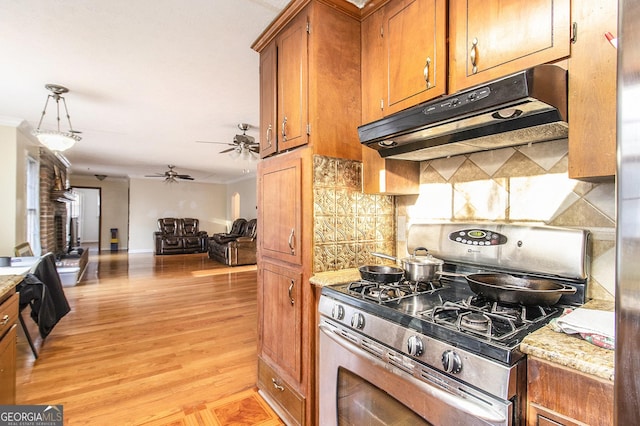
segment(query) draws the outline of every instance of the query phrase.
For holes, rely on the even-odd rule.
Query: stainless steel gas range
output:
[[[408,250],[426,246],[433,257],[444,260],[440,279],[429,282],[400,281],[391,283],[360,281],[324,287],[319,304],[320,323],[319,376],[320,424],[476,424],[507,425],[524,424],[526,417],[526,359],[518,347],[524,337],[560,315],[566,306],[578,306],[584,303],[586,294],[589,236],[588,231],[552,227],[482,223],[440,223],[413,225],[408,232]],[[571,291],[563,291],[554,305],[528,303],[526,287],[520,304],[495,301],[494,294],[470,289],[468,277],[484,273],[513,276],[526,282],[540,280]],[[505,286],[498,289],[507,292],[520,290]]]

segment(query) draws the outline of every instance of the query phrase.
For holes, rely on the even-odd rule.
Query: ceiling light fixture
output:
[[[64,151],[70,148],[82,138],[78,136],[81,132],[73,130],[65,99],[62,94],[69,92],[68,88],[54,84],[46,84],[45,88],[51,92],[47,97],[38,126],[32,133],[37,137],[41,144],[48,148],[52,151],[57,152]],[[57,124],[57,130],[50,130],[40,129],[47,110],[48,103],[51,98],[56,102]],[[60,131],[60,101],[62,101],[70,129],[66,132]]]

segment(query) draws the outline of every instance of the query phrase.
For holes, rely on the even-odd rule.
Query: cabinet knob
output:
[[[10,318],[8,314],[7,314],[3,316],[1,321],[1,325],[4,326],[8,323]]]
[[[477,68],[479,54],[478,53],[478,39],[474,37],[470,51],[470,58],[472,66],[472,73],[474,74],[478,72],[478,66]]]

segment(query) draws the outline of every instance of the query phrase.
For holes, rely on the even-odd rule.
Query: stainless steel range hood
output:
[[[361,143],[379,151],[381,157],[386,158],[420,161],[506,147],[566,138],[568,134],[567,111],[567,72],[557,65],[542,65],[522,72],[409,108],[374,122],[359,127],[358,132]]]

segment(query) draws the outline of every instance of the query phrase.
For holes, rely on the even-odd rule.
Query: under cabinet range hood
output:
[[[543,65],[427,102],[359,127],[358,132],[361,143],[377,150],[383,158],[420,161],[462,154],[566,138],[568,134],[567,111],[567,70],[555,65]]]

